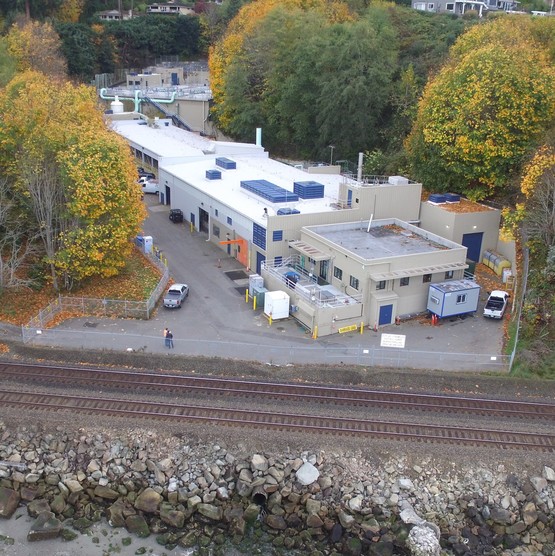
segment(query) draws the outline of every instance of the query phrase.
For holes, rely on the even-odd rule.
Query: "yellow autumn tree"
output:
[[[6,37],[9,53],[16,59],[18,72],[22,72],[30,70],[39,71],[47,75],[51,78],[65,78],[67,74],[67,65],[61,50],[61,41],[51,24],[47,22],[43,23],[26,20],[12,25]]]
[[[74,283],[91,276],[113,276],[120,271],[131,248],[131,240],[139,231],[145,216],[140,189],[136,183],[136,170],[127,143],[105,125],[102,112],[98,106],[94,89],[86,86],[75,86],[70,83],[51,80],[36,71],[17,75],[0,94],[0,116],[4,122],[0,129],[0,170],[14,184],[14,198],[18,199],[22,210],[27,212],[31,228],[36,228],[44,243],[45,260],[50,266],[54,288],[70,288]]]
[[[63,0],[58,9],[56,13],[56,19],[61,22],[68,23],[76,23],[78,22],[82,12],[85,5],[85,0]]]
[[[220,126],[224,129],[230,124],[231,116],[227,113],[225,105],[225,86],[228,70],[234,60],[241,55],[246,40],[260,23],[277,7],[319,11],[324,14],[330,23],[336,23],[348,20],[352,18],[347,5],[341,1],[313,0],[262,0],[244,5],[237,15],[231,22],[223,39],[209,49],[209,64],[211,79],[211,88],[215,104],[215,110]]]

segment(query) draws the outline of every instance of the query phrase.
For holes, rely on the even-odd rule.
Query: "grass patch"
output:
[[[60,292],[62,296],[120,300],[143,301],[147,300],[159,281],[161,274],[157,267],[139,251],[134,249],[123,270],[118,276],[107,278],[91,278],[84,281],[71,292]],[[58,294],[48,285],[37,291],[27,288],[15,290],[5,290],[0,296],[0,321],[6,322],[16,325],[24,325],[41,310],[56,298]]]

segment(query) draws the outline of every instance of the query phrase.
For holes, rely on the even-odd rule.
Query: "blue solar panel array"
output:
[[[324,185],[314,181],[304,181],[300,182],[294,182],[294,192],[298,194],[300,198],[307,199],[315,199],[324,197]]]
[[[268,181],[263,179],[259,180],[248,180],[240,182],[241,187],[273,203],[296,201],[299,199],[298,194],[287,190]]]

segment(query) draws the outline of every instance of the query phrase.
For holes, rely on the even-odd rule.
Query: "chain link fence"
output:
[[[162,273],[161,278],[148,299],[144,301],[109,299],[105,298],[101,299],[69,296],[60,296],[50,303],[26,324],[22,326],[22,338],[25,343],[40,333],[61,313],[65,312],[76,315],[92,315],[99,317],[132,318],[148,320],[161,295],[164,291],[169,280],[169,272],[168,268],[161,258],[161,253],[158,249],[154,254],[145,254]]]

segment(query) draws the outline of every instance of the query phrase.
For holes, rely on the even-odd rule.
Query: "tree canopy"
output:
[[[451,190],[463,193],[471,198],[482,199],[499,191],[513,176],[518,175],[523,159],[537,143],[555,116],[555,73],[553,64],[543,47],[532,35],[512,28],[512,20],[501,19],[472,28],[460,38],[451,51],[450,59],[435,77],[430,80],[422,96],[415,125],[407,144],[415,176],[430,188],[439,191]],[[519,27],[532,29],[535,25],[529,20],[520,20]]]
[[[136,183],[136,170],[127,143],[118,135],[106,128],[102,114],[97,105],[94,90],[89,87],[53,80],[38,72],[25,72],[17,75],[0,93],[0,113],[3,117],[3,125],[0,129],[0,171],[11,183],[13,210],[25,215],[31,233],[34,229],[42,239],[54,287],[70,287],[76,282],[90,276],[113,276],[121,270],[132,247],[131,240],[138,232],[145,215],[140,188]]]

